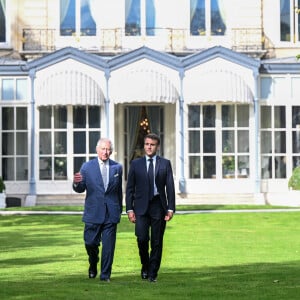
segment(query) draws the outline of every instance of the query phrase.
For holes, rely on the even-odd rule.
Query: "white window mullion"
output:
[[[206,36],[211,36],[211,0],[205,0],[205,22],[206,32]]]
[[[80,36],[80,32],[81,16],[81,8],[80,4],[81,0],[76,0],[75,17],[76,36]]]
[[[141,36],[146,36],[146,0],[141,0],[141,8],[140,6],[141,12],[140,11],[141,18]]]
[[[220,179],[221,178],[223,177],[222,166],[222,143],[219,141],[222,141],[222,119],[221,106],[220,104],[216,104],[216,122],[215,126],[216,138],[215,136],[216,142],[216,178]]]

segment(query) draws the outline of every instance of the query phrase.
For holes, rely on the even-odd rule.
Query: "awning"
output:
[[[110,99],[115,103],[149,102],[166,103],[174,103],[178,100],[179,96],[177,90],[170,80],[167,76],[156,71],[152,70],[136,70],[123,74],[119,74],[114,78],[113,76],[111,79],[110,90]]]
[[[184,88],[184,98],[187,103],[190,104],[202,102],[222,102],[245,103],[253,103],[253,94],[250,88],[243,78],[239,75],[229,71],[220,70],[216,71],[211,71],[204,73],[200,74],[196,78],[190,79],[187,83]]]
[[[103,105],[104,101],[104,96],[102,91],[97,83],[88,75],[76,70],[66,70],[51,74],[40,82],[37,81],[36,97],[36,102],[37,106],[60,105]]]

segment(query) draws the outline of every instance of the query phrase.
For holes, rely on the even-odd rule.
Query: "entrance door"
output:
[[[140,157],[144,155],[143,146],[144,148],[144,136],[149,133],[155,133],[160,136],[161,142],[159,153],[161,155],[163,155],[164,136],[164,122],[163,118],[164,114],[164,110],[163,106],[158,106],[151,105],[147,106],[143,105],[144,106],[126,106],[124,109],[124,134],[125,146],[124,161],[125,177],[126,181],[129,168],[130,162],[134,159]]]

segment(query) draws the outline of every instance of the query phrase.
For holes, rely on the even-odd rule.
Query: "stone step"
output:
[[[78,205],[82,206],[84,203],[85,195],[79,195],[75,194],[77,195],[38,195],[36,201],[36,205],[39,206],[63,206],[74,205]]]
[[[263,204],[265,203],[258,202],[254,194],[199,194],[201,195],[191,194],[187,195],[177,194],[176,197],[176,205],[195,205],[199,204],[208,205],[218,205],[241,204],[247,204],[251,205],[258,204]],[[62,206],[73,205],[84,205],[85,194],[75,194],[73,195],[38,195],[37,198],[36,205],[43,206],[50,205],[57,206],[64,205]],[[123,200],[123,205],[124,203],[125,198]]]

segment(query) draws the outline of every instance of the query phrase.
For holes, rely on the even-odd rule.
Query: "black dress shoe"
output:
[[[108,278],[100,278],[100,282],[101,281],[109,283],[110,281],[110,279]]]
[[[90,278],[95,278],[97,275],[97,266],[90,266],[88,272],[89,279]]]
[[[148,281],[152,283],[158,282],[157,281],[156,277],[150,277],[149,276]]]
[[[97,271],[93,270],[89,270],[89,275],[88,273],[89,277],[90,278],[95,278],[97,275]]]
[[[148,272],[147,271],[143,271],[142,269],[141,273],[141,277],[144,281],[144,279],[148,279]]]

